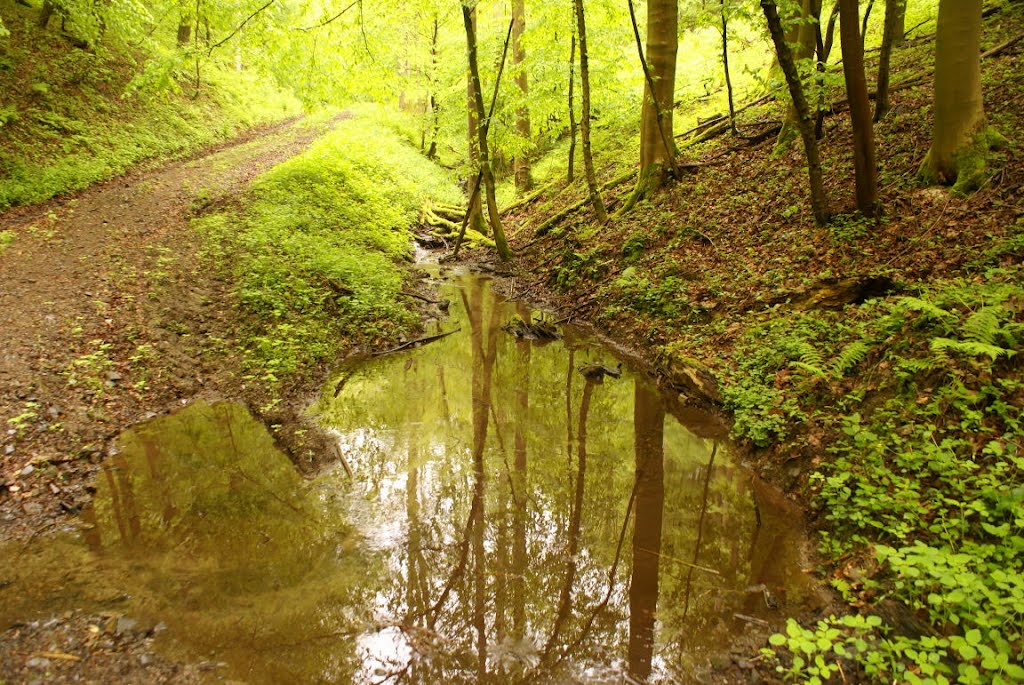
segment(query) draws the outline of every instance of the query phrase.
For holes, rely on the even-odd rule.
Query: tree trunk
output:
[[[934,121],[932,146],[921,167],[920,176],[928,183],[953,183],[957,192],[968,192],[976,188],[984,181],[987,152],[1002,143],[1002,138],[988,127],[982,99],[980,57],[980,48],[982,0],[941,0],[939,6],[934,81]]]
[[[629,590],[629,610],[628,672],[636,682],[646,682],[651,674],[659,588],[659,570],[661,558],[665,492],[664,481],[664,424],[665,412],[658,394],[637,381],[634,393],[634,444],[636,491],[632,552],[632,575]]]
[[[728,21],[723,6],[721,17],[722,55],[724,75],[726,83],[729,113],[730,129],[734,136],[737,132],[736,125],[734,95],[730,71],[728,43]]]
[[[881,121],[890,108],[889,99],[890,67],[892,51],[896,41],[896,33],[898,29],[898,16],[901,12],[901,7],[905,7],[905,0],[886,0],[883,36],[880,53],[877,83],[876,107],[874,117],[875,122]]]
[[[42,29],[46,29],[56,9],[56,8],[52,0],[44,0],[37,22],[37,26]]]
[[[895,47],[899,47],[902,46],[905,40],[906,26],[906,14],[907,4],[906,0],[901,0],[898,4],[898,8],[896,16],[896,20],[895,37],[893,42]]]
[[[802,0],[800,6],[799,24],[795,29],[791,29],[794,40],[787,40],[787,44],[796,46],[793,59],[799,71],[799,62],[814,57],[816,42],[816,32],[813,23],[813,0]],[[773,152],[773,156],[779,156],[787,150],[790,144],[799,134],[798,112],[795,106],[791,101]]]
[[[429,91],[427,99],[428,117],[427,125],[431,128],[431,141],[426,153],[427,159],[437,159],[437,147],[440,125],[436,95],[437,86],[438,56],[439,16],[435,13],[432,24],[431,45],[430,54],[431,58],[429,77]]]
[[[495,196],[495,183],[488,150],[487,134],[489,125],[481,91],[477,56],[477,44],[474,18],[470,9],[464,0],[462,8],[467,40],[467,48],[471,82],[478,125],[477,138],[479,153],[479,165],[486,194],[488,216],[499,257],[503,260],[510,260],[512,255],[505,237]]]
[[[674,168],[676,151],[674,147],[673,124],[676,67],[678,43],[678,0],[649,0],[647,17],[646,72],[647,79],[642,109],[641,132],[640,169],[637,184],[629,204],[647,195],[664,182],[666,175]]]
[[[840,0],[840,27],[844,74],[851,113],[853,133],[857,207],[867,217],[873,217],[877,214],[878,196],[876,159],[870,105],[864,66],[863,44],[859,26],[858,0]]]
[[[869,21],[873,8],[874,0],[869,0],[865,12],[863,19],[863,23],[860,31],[861,41],[861,46],[863,50],[868,28]],[[858,3],[858,15],[859,13],[859,1]]]
[[[828,222],[828,202],[823,183],[822,172],[819,152],[809,105],[804,94],[799,74],[790,48],[786,42],[781,20],[774,0],[761,0],[761,7],[766,18],[779,61],[787,82],[791,97],[798,115],[799,130],[804,144],[807,159],[812,208],[816,222],[820,227]]]
[[[192,26],[192,17],[187,14],[183,14],[180,19],[177,31],[177,43],[178,47],[187,47],[191,40]]]
[[[513,64],[516,71],[516,83],[519,89],[523,102],[516,114],[516,131],[523,140],[524,150],[514,160],[515,181],[517,192],[526,193],[531,189],[532,185],[529,155],[529,148],[531,140],[531,126],[528,101],[528,77],[525,65],[526,53],[521,41],[525,31],[525,0],[513,0],[512,5],[513,22],[512,43],[512,52]]]
[[[479,125],[476,109],[476,92],[471,71],[467,66],[467,135],[471,170],[479,169],[479,146],[477,138]],[[482,201],[482,193],[475,187],[479,181],[479,173],[471,171],[466,183],[466,190],[469,203],[467,209],[468,221],[467,225],[469,229],[483,234],[487,234],[487,226],[483,218]],[[476,16],[476,10],[475,6],[469,11],[475,37]]]
[[[575,155],[577,140],[577,124],[574,106],[575,66],[576,40],[575,32],[571,38],[571,46],[569,66],[568,108],[570,127],[570,143],[568,155],[567,180],[565,184],[569,185],[573,183],[575,178]]]
[[[597,184],[591,149],[590,128],[591,113],[589,72],[585,17],[583,0],[574,0],[575,10],[579,40],[582,108],[580,128],[586,179],[588,185],[590,201],[593,207],[598,222],[602,224],[607,222],[608,215]]]

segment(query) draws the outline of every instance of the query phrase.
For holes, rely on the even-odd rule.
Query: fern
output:
[[[805,371],[814,376],[819,377],[828,377],[828,375],[824,369],[818,366],[800,361],[794,361],[789,364],[791,368],[799,369]]]
[[[930,344],[931,349],[936,358],[944,362],[950,362],[949,352],[971,357],[988,356],[993,363],[1000,357],[1004,356],[1008,358],[1018,354],[1014,351],[994,345],[972,340],[964,341],[947,338],[933,338]]]
[[[841,378],[850,370],[864,361],[870,350],[869,344],[863,340],[856,340],[847,344],[833,361],[830,365],[830,371],[835,378]]]
[[[962,325],[963,337],[968,340],[991,346],[995,345],[1002,331],[1001,320],[1006,317],[1009,313],[1006,309],[1000,306],[986,306],[977,311],[965,320]]]
[[[907,296],[899,299],[897,304],[896,311],[912,311],[920,313],[924,318],[934,320],[948,320],[956,315],[940,307],[932,302],[916,297]]]

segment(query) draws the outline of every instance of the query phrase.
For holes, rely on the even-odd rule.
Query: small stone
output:
[[[4,451],[6,456],[14,453],[15,449],[14,445],[6,445]]]
[[[123,378],[121,374],[116,371],[111,371],[107,373],[107,379],[112,382],[116,382],[121,380]]]
[[[51,663],[48,659],[36,657],[33,657],[27,661],[26,666],[29,668],[41,669],[45,669],[50,667]]]
[[[139,655],[139,663],[143,666],[149,666],[152,662],[152,657],[146,654]]]
[[[128,633],[131,633],[135,631],[138,625],[138,621],[137,620],[125,617],[121,617],[117,619],[115,631],[117,635],[122,636]]]

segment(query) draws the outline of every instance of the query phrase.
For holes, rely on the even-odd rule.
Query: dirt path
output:
[[[12,231],[16,238],[0,256],[0,541],[35,536],[61,524],[88,500],[87,481],[114,436],[130,425],[200,395],[220,396],[234,392],[240,384],[230,339],[233,326],[227,285],[203,270],[197,257],[197,240],[189,223],[190,215],[211,204],[231,201],[260,173],[304,150],[327,126],[288,122],[253,132],[193,159],[116,179],[66,198],[0,215],[0,231]]]

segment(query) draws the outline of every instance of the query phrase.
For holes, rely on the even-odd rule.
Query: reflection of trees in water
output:
[[[391,679],[425,683],[488,680],[492,682],[573,678],[584,668],[617,663],[629,668],[634,678],[659,677],[674,651],[722,645],[722,633],[705,627],[731,624],[731,613],[740,610],[750,566],[742,550],[754,529],[748,481],[719,454],[709,465],[711,442],[697,438],[669,420],[657,391],[619,381],[599,386],[581,382],[574,366],[601,358],[585,345],[543,348],[517,342],[497,329],[512,312],[493,300],[488,282],[466,277],[451,314],[466,332],[404,356],[382,361],[346,385],[344,396],[326,410],[343,433],[365,427],[381,447],[364,463],[369,497],[405,488],[394,509],[385,496],[376,515],[398,514],[405,522],[404,549],[388,551],[393,574],[405,580],[397,588],[381,587],[390,614],[404,636]]]

